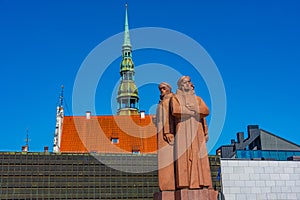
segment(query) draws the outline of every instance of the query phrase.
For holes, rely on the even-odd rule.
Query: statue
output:
[[[160,192],[154,195],[154,200],[191,200],[198,199],[213,200],[217,199],[217,192],[212,189],[212,183],[206,143],[208,139],[208,129],[205,117],[209,115],[209,109],[201,97],[195,95],[194,87],[189,76],[183,76],[177,81],[178,88],[175,94],[171,93],[171,86],[165,83],[161,83],[159,87],[161,94],[160,102],[157,109],[157,114],[158,150],[159,182]],[[169,91],[165,92],[165,87],[169,88]]]
[[[158,104],[156,112],[157,139],[158,147],[158,166],[159,188],[162,191],[175,191],[174,164],[174,152],[173,148],[174,144],[174,128],[173,121],[169,112],[169,103],[170,99],[174,94],[171,92],[172,88],[168,83],[163,82],[159,84],[160,98],[159,104]]]
[[[176,131],[175,136],[175,143],[174,147],[176,164],[176,170],[175,174],[176,180],[176,189],[188,188],[189,189],[195,189],[212,188],[212,184],[210,172],[210,168],[206,146],[206,138],[208,138],[208,132],[205,117],[209,115],[209,110],[204,101],[198,96],[194,95],[194,88],[189,76],[182,76],[177,83],[178,89],[175,95],[170,100],[170,113],[173,117]]]

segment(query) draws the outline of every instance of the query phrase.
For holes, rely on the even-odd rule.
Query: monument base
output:
[[[175,191],[160,191],[162,192],[158,192],[154,194],[154,200],[175,200]]]
[[[218,191],[217,191],[210,189],[193,189],[195,190],[187,189],[180,189],[182,190],[170,191],[165,191],[159,192],[154,194],[154,200],[217,200],[218,195]]]

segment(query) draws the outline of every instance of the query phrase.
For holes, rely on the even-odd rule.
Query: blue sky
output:
[[[214,61],[222,77],[226,92],[227,109],[225,123],[219,138],[212,138],[217,141],[213,150],[223,144],[228,144],[238,131],[247,131],[247,125],[256,124],[263,129],[300,144],[299,130],[300,96],[299,92],[300,52],[300,3],[296,1],[202,1],[196,0],[174,1],[138,1],[128,0],[129,8],[129,25],[131,29],[145,27],[161,27],[181,32],[201,44]],[[61,85],[65,85],[65,99],[66,115],[72,115],[72,97],[74,81],[82,63],[93,49],[102,42],[124,30],[125,1],[94,0],[86,1],[81,0],[65,1],[30,1],[0,0],[0,83],[2,112],[0,117],[1,131],[0,151],[19,151],[25,143],[26,129],[29,129],[30,151],[42,151],[44,146],[49,146],[52,151],[55,123],[56,103],[57,103]],[[196,92],[212,107],[209,92],[205,83],[188,62],[172,53],[153,49],[141,49],[133,52],[133,59],[137,68],[148,63],[157,63],[169,66],[191,77],[196,87]],[[95,98],[96,115],[111,114],[111,93],[119,78],[119,56],[107,68],[100,80]],[[152,114],[158,99],[159,93],[155,84],[145,84],[140,89],[140,108]],[[121,57],[121,42],[112,48],[119,48]],[[131,41],[134,49],[135,38],[131,34]],[[156,71],[148,75],[155,76],[160,72]],[[183,45],[178,40],[173,45]],[[136,79],[143,78],[136,73]],[[73,113],[80,116],[85,113]],[[174,77],[175,84],[179,77]],[[175,90],[176,85],[172,84]]]

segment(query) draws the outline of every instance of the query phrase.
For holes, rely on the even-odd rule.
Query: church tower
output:
[[[135,115],[139,114],[139,107],[138,103],[139,99],[137,86],[135,85],[134,78],[134,64],[132,58],[132,47],[130,41],[127,7],[128,8],[127,4],[126,3],[125,18],[125,24],[124,41],[122,47],[122,60],[120,66],[120,71],[121,79],[120,84],[118,90],[117,103],[118,101],[118,109],[117,114],[120,115]]]
[[[59,153],[60,151],[61,141],[62,129],[64,116],[63,97],[64,86],[62,86],[58,104],[57,106],[56,119],[56,124],[54,140],[53,151],[55,153]]]

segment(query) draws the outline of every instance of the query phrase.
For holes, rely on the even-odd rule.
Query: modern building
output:
[[[72,154],[41,153],[19,152],[0,152],[0,199],[62,199],[153,199],[153,193],[158,192],[157,169],[157,155],[151,154],[141,156],[137,156],[130,154],[78,154],[80,153]]]
[[[250,199],[258,200],[259,199],[293,199],[295,200],[300,199],[300,146],[269,132],[259,128],[257,125],[250,125],[248,128],[248,136],[245,140],[243,132],[237,133],[237,141],[231,139],[231,144],[222,146],[216,151],[221,157],[221,186],[224,197],[231,200]]]
[[[153,199],[153,194],[158,191],[157,158],[157,154],[145,154],[141,155],[125,154],[111,154],[107,153],[101,154],[75,153],[63,153],[63,154],[43,152],[36,153],[32,152],[0,152],[0,199],[64,199],[117,199],[121,200],[126,199]],[[220,158],[215,156],[210,156],[211,172],[213,179],[213,185],[220,190],[220,182],[218,178],[218,170],[220,166]]]
[[[217,149],[216,154],[221,156],[221,158],[241,158],[258,159],[287,160],[288,157],[295,156],[300,156],[300,146],[292,142],[278,136],[265,130],[260,129],[258,125],[248,125],[248,136],[246,139],[244,136],[244,132],[237,132],[237,141],[233,139],[231,140],[231,144],[223,145]]]

